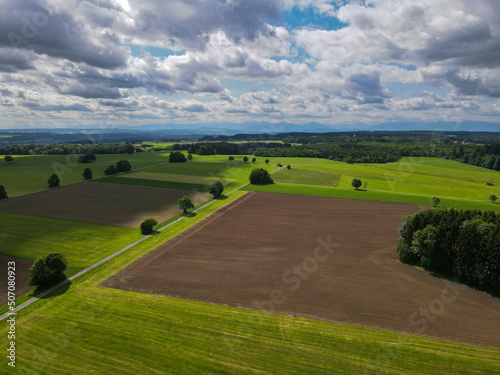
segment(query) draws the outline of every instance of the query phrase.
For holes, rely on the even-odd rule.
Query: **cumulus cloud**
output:
[[[5,121],[17,121],[21,117],[74,122],[110,121],[130,123],[171,119],[178,121],[243,121],[249,118],[263,118],[273,121],[314,119],[346,123],[384,121],[388,119],[418,118],[423,119],[466,116],[491,117],[498,114],[500,91],[500,3],[496,0],[404,0],[329,1],[325,0],[175,0],[165,1],[143,0],[0,0],[0,107],[9,108],[1,113]],[[291,30],[279,25],[283,10],[313,10],[317,17],[337,18],[340,26],[335,30],[321,30],[310,27]]]

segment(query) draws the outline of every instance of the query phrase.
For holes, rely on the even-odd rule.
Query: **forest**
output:
[[[496,294],[500,293],[500,215],[490,211],[483,212],[476,210],[461,211],[450,209],[435,208],[427,211],[422,211],[407,218],[400,230],[400,237],[397,248],[399,260],[405,263],[422,267],[425,269],[450,278],[455,278],[465,284]]]

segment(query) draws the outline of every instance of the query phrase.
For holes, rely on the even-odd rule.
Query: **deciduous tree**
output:
[[[60,186],[60,179],[57,174],[52,174],[49,178],[47,182],[48,182],[49,188],[52,188]]]
[[[180,210],[182,210],[184,214],[187,214],[189,210],[193,209],[194,207],[194,205],[191,200],[188,196],[183,196],[185,197],[180,198],[178,202],[178,206]]]
[[[361,188],[362,182],[362,181],[358,179],[354,178],[356,179],[353,179],[351,184],[352,184],[353,188],[354,187],[357,191],[360,186]]]

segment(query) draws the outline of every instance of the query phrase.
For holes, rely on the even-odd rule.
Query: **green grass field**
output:
[[[159,152],[155,153],[147,152],[149,153],[136,153],[131,155],[119,154],[96,155],[97,161],[91,164],[80,164],[76,163],[78,155],[60,156],[53,156],[49,155],[39,156],[14,156],[14,162],[9,164],[0,159],[0,185],[4,185],[9,196],[12,197],[46,189],[48,188],[47,179],[54,173],[58,174],[61,179],[61,185],[65,185],[81,181],[83,180],[82,173],[84,169],[89,168],[94,172],[93,177],[96,178],[104,176],[104,170],[110,165],[124,159],[129,160],[133,169],[138,169],[162,163],[168,162],[168,153],[163,153]]]
[[[295,168],[289,170],[285,168],[272,175],[275,182],[297,184],[303,184],[308,185],[321,186],[336,187],[338,183],[340,176],[334,174],[303,169],[299,169]]]
[[[300,158],[270,158],[270,164],[280,163],[284,165],[292,164],[292,168],[289,172],[293,171],[304,178],[293,178],[292,173],[285,179],[282,170],[273,176],[277,184],[271,186],[247,187],[246,190],[294,194],[327,196],[354,199],[359,199],[427,205],[431,205],[431,198],[435,196],[441,198],[441,206],[462,209],[487,209],[500,212],[500,205],[492,204],[488,201],[489,196],[494,194],[500,197],[500,173],[495,171],[459,163],[454,161],[432,158],[404,158],[399,162],[383,164],[350,164],[322,159]],[[351,183],[353,178],[360,178],[363,183],[367,183],[367,191],[361,192],[353,190]],[[330,176],[333,181],[326,185],[319,177],[319,173]],[[330,191],[320,186],[338,187]],[[334,178],[338,178],[338,184],[333,183]],[[487,186],[488,182],[493,182],[493,186]],[[301,185],[316,185],[307,187]]]
[[[457,374],[496,373],[500,372],[500,350],[476,347],[312,320],[133,292],[105,288],[97,286],[117,271],[245,193],[239,192],[224,200],[218,201],[193,217],[187,218],[73,282],[70,286],[29,306],[17,315],[17,367],[26,373],[47,374],[89,373],[110,374],[220,373],[236,374],[249,373],[279,374],[382,373],[394,374],[449,373]],[[8,325],[1,325],[0,335],[6,336]]]
[[[1,253],[30,260],[34,260],[51,252],[63,252],[68,261],[68,277],[140,238],[139,230],[114,226],[102,225],[76,221],[0,212]]]
[[[276,183],[272,185],[248,185],[242,189],[248,191],[305,195],[349,199],[364,200],[386,202],[412,204],[426,206],[431,206],[431,201],[430,197],[407,194],[402,194],[380,191],[367,191],[350,189],[332,188],[321,186],[316,186]],[[441,198],[440,207],[460,209],[465,210],[469,209],[490,210],[500,213],[500,205],[487,202],[473,201],[464,199],[448,198]]]
[[[145,180],[144,185],[151,186],[149,181],[158,181],[199,185],[210,185],[217,180],[223,182],[227,189],[236,187],[248,182],[248,178],[253,168],[262,167],[270,171],[276,170],[276,167],[242,162],[237,160],[229,162],[227,157],[217,156],[195,156],[192,162],[184,163],[171,163],[146,169],[146,170],[125,174],[118,177],[114,180],[108,180],[108,182],[117,182],[118,179],[131,179],[138,180],[133,184],[139,184],[139,180]]]

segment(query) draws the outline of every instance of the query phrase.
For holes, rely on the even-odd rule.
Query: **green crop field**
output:
[[[276,170],[276,167],[242,162],[237,160],[229,162],[227,156],[198,156],[196,155],[192,161],[187,163],[171,163],[135,172],[122,175],[113,180],[107,180],[107,182],[117,182],[121,179],[132,179],[136,180],[133,184],[140,184],[140,180],[145,180],[144,186],[152,186],[150,181],[159,181],[201,185],[210,185],[219,179],[228,188],[236,187],[248,182],[248,177],[253,168],[262,167],[270,171]],[[243,159],[242,155],[239,159]]]
[[[76,221],[0,212],[0,232],[2,236],[0,253],[30,260],[34,260],[51,252],[63,252],[68,261],[68,272],[69,276],[94,263],[140,238],[139,230],[107,225],[102,225]]]
[[[303,184],[308,185],[323,186],[336,187],[340,176],[331,173],[312,171],[314,170],[300,169],[295,168],[289,170],[284,168],[273,175],[274,181],[282,183]]]
[[[56,173],[61,179],[61,185],[65,185],[81,181],[83,180],[82,173],[84,169],[89,168],[94,172],[93,177],[96,178],[104,176],[104,170],[110,165],[124,159],[129,160],[133,169],[137,169],[168,162],[168,153],[156,152],[149,152],[145,153],[136,153],[131,155],[121,154],[103,154],[96,155],[97,161],[90,164],[78,164],[76,161],[79,155],[57,156],[46,155],[42,156],[14,156],[14,163],[7,163],[0,159],[0,185],[4,185],[9,196],[12,197],[46,189],[48,188],[47,181],[51,174]]]
[[[293,317],[133,292],[105,288],[97,286],[117,271],[245,193],[239,192],[220,201],[140,244],[76,280],[68,287],[53,293],[51,297],[42,299],[22,310],[15,319],[20,329],[16,332],[17,350],[17,367],[28,373],[44,374],[93,373],[105,374],[200,373],[261,373],[292,374],[365,373],[369,374],[388,373],[418,374],[423,373],[498,373],[500,369],[500,350],[477,347]],[[7,325],[1,325],[0,335],[7,336]]]
[[[381,164],[351,164],[323,159],[301,158],[270,158],[270,164],[292,165],[292,170],[300,171],[304,178],[283,177],[286,171],[281,171],[272,176],[277,184],[270,186],[248,186],[246,190],[308,195],[328,196],[341,198],[375,200],[425,205],[431,205],[431,198],[435,196],[441,198],[441,206],[463,209],[488,209],[500,212],[500,205],[489,203],[488,199],[490,195],[496,195],[500,197],[500,173],[487,169],[459,163],[454,161],[432,158],[403,158],[400,162]],[[354,191],[351,185],[353,178],[360,178],[366,184],[366,191]],[[326,184],[320,180],[319,176],[307,178],[306,173],[322,173],[331,177],[332,183]],[[321,186],[331,186],[332,189],[321,188]],[[334,179],[338,179],[338,183],[333,183]],[[487,183],[493,183],[494,186],[488,186]],[[301,186],[299,185],[317,185],[315,186]]]

